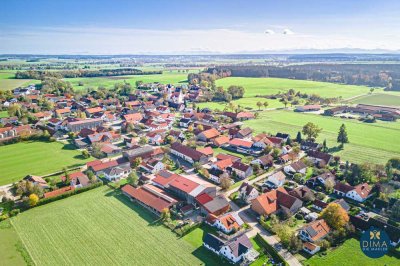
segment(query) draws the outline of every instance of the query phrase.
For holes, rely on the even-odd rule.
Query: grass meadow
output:
[[[12,223],[30,255],[36,265],[205,265],[216,265],[209,260],[202,258],[197,241],[195,245],[183,239],[178,239],[170,230],[155,222],[156,217],[145,209],[129,201],[124,195],[115,192],[104,186],[99,188],[52,203],[35,208],[12,218]]]
[[[323,82],[277,78],[258,78],[236,77],[228,77],[216,81],[216,85],[227,88],[231,85],[243,86],[245,89],[245,97],[254,97],[258,95],[267,95],[287,91],[291,89],[304,93],[313,94],[317,94],[323,97],[335,97],[342,96],[344,99],[355,96],[368,93],[370,88],[366,86],[347,85]],[[379,91],[382,89],[378,89],[375,91]]]
[[[380,93],[367,95],[356,98],[352,103],[363,104],[382,105],[387,106],[391,106],[400,107],[400,92],[398,92],[397,95],[393,94],[394,93],[388,94],[384,94]]]
[[[187,73],[181,73],[174,71],[164,71],[163,74],[145,75],[138,75],[118,76],[104,77],[82,78],[67,78],[63,80],[70,82],[75,90],[81,90],[89,88],[96,89],[100,86],[104,86],[106,88],[113,88],[114,84],[119,83],[126,82],[130,84],[135,88],[136,81],[142,81],[146,83],[151,82],[158,82],[166,84],[174,84],[187,83]],[[79,82],[83,82],[83,86],[79,86]]]
[[[27,265],[27,261],[30,262],[30,258],[25,249],[15,230],[8,220],[0,222],[0,265],[7,265],[20,266]]]
[[[317,266],[322,265],[326,266],[347,265],[359,265],[368,266],[383,265],[390,266],[399,265],[399,258],[389,254],[377,259],[372,259],[368,257],[362,252],[360,248],[360,244],[358,240],[353,238],[346,241],[344,244],[337,248],[327,252],[326,256],[315,255],[302,263],[306,266]]]
[[[15,71],[12,71],[0,70],[0,90],[12,90],[18,87],[22,86],[26,86],[26,85],[39,83],[41,81],[29,79],[14,79]]]
[[[265,95],[269,95],[287,91],[291,89],[304,93],[313,94],[317,94],[323,97],[335,97],[342,96],[343,99],[346,99],[361,95],[365,95],[369,92],[370,88],[366,86],[347,85],[323,82],[300,80],[277,78],[258,78],[236,77],[228,77],[216,81],[216,86],[223,86],[225,89],[232,85],[244,86],[245,90],[244,98],[232,101],[232,102],[244,108],[250,108],[254,110],[259,110],[256,104],[259,101],[263,103],[266,101],[268,102],[268,108],[281,108],[285,106],[277,100],[261,98],[255,96]],[[218,109],[222,111],[227,104],[224,102],[209,102],[205,103],[200,103],[197,105],[201,108],[207,107],[213,110]],[[383,91],[380,89],[376,89],[376,91]],[[265,109],[262,105],[261,110]]]
[[[311,114],[298,113],[291,111],[268,111],[260,113],[259,119],[246,121],[244,124],[254,129],[257,132],[268,132],[275,134],[278,132],[285,132],[290,133],[294,139],[298,131],[301,131],[303,126],[308,122],[313,122],[323,129],[317,140],[322,143],[325,138],[327,143],[334,155],[339,155],[342,160],[347,160],[358,163],[364,162],[375,163],[386,163],[388,159],[400,156],[400,142],[396,140],[400,139],[400,122],[387,122],[379,121],[376,123],[370,124],[348,119],[337,118]],[[343,122],[346,126],[350,143],[346,144],[343,150],[337,149],[338,144],[336,140],[339,128]]]
[[[60,171],[64,166],[69,168],[81,165],[92,159],[83,159],[80,152],[76,150],[73,145],[69,144],[65,145],[58,142],[27,141],[18,143],[0,146],[0,185],[3,185],[15,182],[29,174],[40,175],[49,174],[53,172]]]

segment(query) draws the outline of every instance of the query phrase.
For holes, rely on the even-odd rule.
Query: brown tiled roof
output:
[[[200,133],[203,134],[207,139],[211,139],[216,137],[220,135],[220,133],[217,129],[213,128],[206,130]]]
[[[335,190],[346,193],[354,189],[354,187],[348,184],[340,183],[342,182],[337,182],[334,187],[334,191]]]
[[[171,144],[171,149],[172,149],[191,158],[195,161],[199,161],[204,155],[200,152],[194,149],[184,145],[178,142],[174,142],[176,143]]]
[[[360,184],[354,187],[354,188],[358,195],[359,194],[361,198],[365,199],[366,198],[370,195],[371,189],[371,188],[368,183],[362,183],[364,184]]]
[[[48,198],[57,196],[74,190],[74,188],[70,186],[69,186],[67,187],[66,187],[49,192],[45,193],[44,194],[44,198]]]
[[[148,206],[149,206],[160,212],[164,209],[169,207],[178,202],[169,195],[163,190],[151,185],[145,185],[139,188],[135,188],[130,185],[125,185],[122,189],[122,191],[132,197]]]
[[[252,147],[253,143],[251,141],[247,141],[242,139],[236,138],[232,139],[229,143],[232,145],[237,146],[249,147],[248,148]]]
[[[230,138],[227,136],[221,136],[219,137],[218,137],[213,140],[215,144],[216,145],[218,146],[228,143]]]
[[[311,222],[302,229],[303,230],[304,230],[309,234],[311,238],[314,242],[319,240],[326,236],[330,231],[330,228],[326,222],[322,219]]]

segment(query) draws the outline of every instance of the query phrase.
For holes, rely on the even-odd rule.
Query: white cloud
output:
[[[265,34],[269,34],[270,35],[275,34],[275,31],[271,30],[272,29],[267,29],[266,31],[265,29]]]
[[[295,33],[291,30],[287,28],[285,29],[284,29],[282,33],[285,35],[291,35]]]

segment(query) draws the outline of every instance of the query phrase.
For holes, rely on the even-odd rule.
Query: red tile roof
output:
[[[151,185],[145,185],[139,188],[135,188],[130,185],[125,185],[122,189],[122,191],[132,197],[150,207],[160,212],[166,208],[170,208],[172,205],[178,203],[175,199],[170,196],[163,190]]]
[[[74,190],[74,188],[70,186],[69,186],[67,187],[66,187],[49,192],[45,193],[44,194],[44,198],[48,198],[57,196]]]
[[[171,183],[170,181],[170,186],[174,187],[186,193],[189,193],[199,186],[199,184],[182,176],[177,176]]]
[[[207,147],[203,148],[199,148],[196,150],[208,156],[209,155],[213,155],[214,152],[212,148],[210,147]]]
[[[203,205],[213,200],[213,198],[209,195],[206,193],[204,193],[196,197],[197,202],[202,205]]]
[[[251,141],[247,141],[242,139],[236,138],[233,139],[228,143],[235,146],[239,146],[246,147],[250,148],[253,144]]]
[[[111,160],[113,161],[109,161],[104,163],[97,164],[93,166],[92,167],[92,168],[95,172],[103,170],[109,168],[113,167],[118,165],[118,164],[117,160]]]

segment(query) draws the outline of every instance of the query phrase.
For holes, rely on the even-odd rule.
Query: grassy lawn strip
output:
[[[318,254],[305,261],[303,264],[307,266],[320,265],[332,266],[337,265],[349,265],[349,263],[352,265],[375,266],[376,265],[399,265],[399,259],[393,256],[387,255],[377,259],[373,259],[368,257],[361,251],[359,241],[356,239],[348,239],[344,244],[337,248],[333,250],[328,251],[326,256],[319,256]]]
[[[12,225],[11,225],[9,219],[0,223],[0,265],[12,265],[16,266],[23,265],[34,265],[30,258],[27,252]]]
[[[60,171],[63,167],[72,168],[83,164],[92,159],[83,159],[80,152],[76,150],[72,144],[65,145],[58,142],[27,141],[3,146],[0,146],[0,185],[12,183],[17,181],[29,174],[40,175],[49,174],[53,172]]]
[[[12,222],[15,228],[35,262],[39,265],[150,265],[197,265],[205,263],[198,253],[197,248],[183,239],[179,239],[169,230],[155,222],[157,218],[145,209],[131,202],[123,195],[115,192],[104,186],[72,197],[35,208],[12,218]]]

